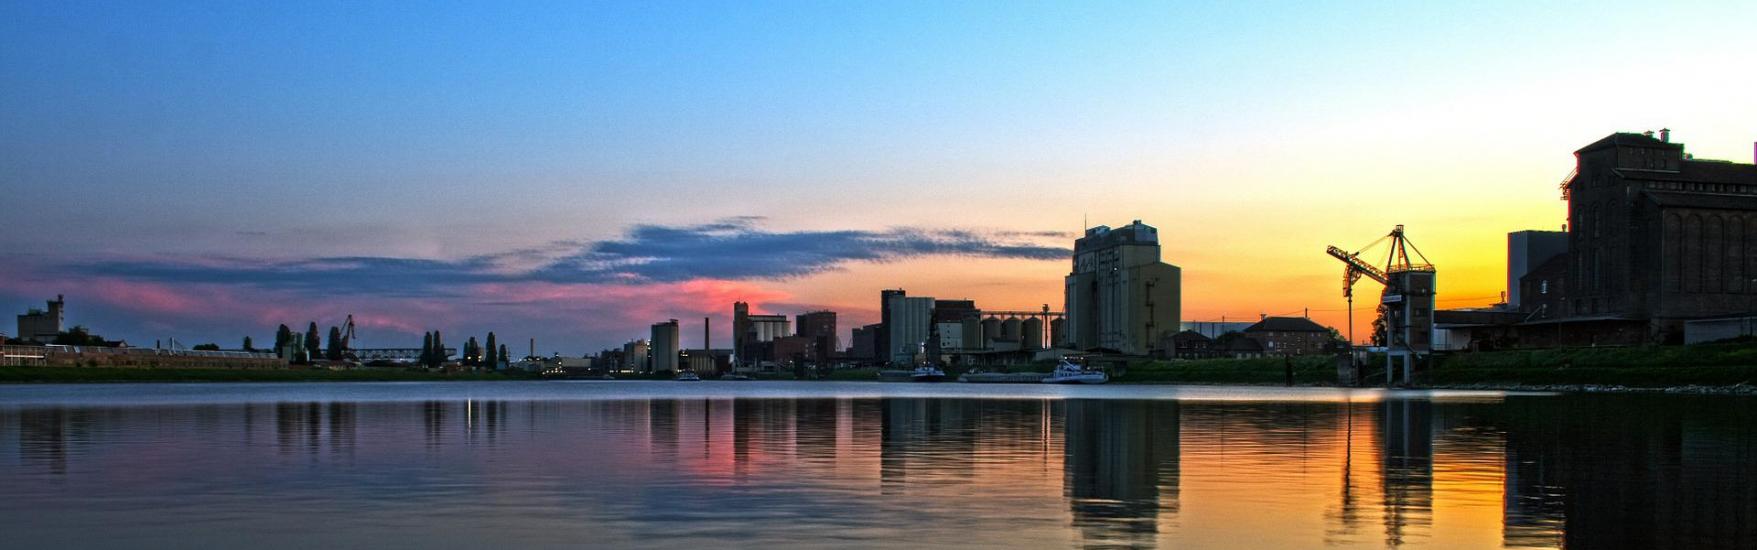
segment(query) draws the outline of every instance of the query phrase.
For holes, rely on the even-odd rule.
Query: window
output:
[[[1540,281],[1540,294],[1544,294],[1547,295],[1548,289],[1548,283],[1547,279]]]

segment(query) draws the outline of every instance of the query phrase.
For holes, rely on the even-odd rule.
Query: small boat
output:
[[[1105,372],[1098,370],[1091,370],[1062,359],[1058,364],[1055,370],[1047,377],[1043,379],[1041,383],[1072,384],[1102,384],[1108,382],[1108,376]]]
[[[752,378],[746,375],[732,372],[729,372],[721,376],[720,380],[735,381],[745,381],[752,380]]]
[[[927,364],[916,368],[911,374],[911,380],[915,382],[939,382],[944,380],[948,377],[945,372],[939,368],[931,364]]]
[[[676,378],[677,381],[701,381],[700,377],[692,371],[686,371],[688,370],[679,372]]]

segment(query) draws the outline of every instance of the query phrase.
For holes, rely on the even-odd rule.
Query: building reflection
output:
[[[65,475],[68,470],[68,450],[70,425],[75,414],[61,408],[22,410],[18,415],[20,459],[25,463],[39,466],[56,475]]]
[[[837,460],[839,430],[841,417],[838,399],[800,399],[794,401],[793,445],[799,459],[803,462],[814,464],[830,464]]]
[[[1261,546],[1416,546],[1757,548],[1757,401],[1726,397],[1596,395],[1511,397],[1493,403],[1399,399],[1347,404],[1320,403],[1001,399],[730,399],[568,401],[294,402],[196,406],[0,408],[0,479],[35,507],[65,488],[99,486],[124,491],[198,495],[216,479],[295,492],[336,472],[358,473],[378,491],[405,490],[411,499],[442,497],[446,487],[402,487],[408,479],[372,478],[364,473],[420,462],[501,492],[533,491],[634,524],[684,497],[714,502],[698,519],[732,531],[745,527],[724,510],[744,506],[800,507],[799,524],[881,526],[900,514],[937,518],[914,531],[1020,526],[1033,537],[1069,536],[1090,546],[1206,545],[1280,526],[1286,534],[1261,534]],[[620,499],[625,493],[647,487],[665,487],[647,498]],[[892,536],[876,527],[860,537]],[[338,464],[334,470],[286,468]]]
[[[461,404],[468,441],[473,444],[483,443],[491,447],[496,445],[499,435],[505,428],[508,405],[505,401],[477,401],[471,400]]]
[[[679,444],[680,403],[676,400],[652,400],[647,403],[647,424],[650,441],[649,452],[654,460],[663,463],[674,463],[678,456]]]
[[[1426,531],[1432,520],[1433,495],[1434,419],[1432,402],[1427,400],[1397,399],[1380,402],[1382,452],[1383,516],[1386,546],[1402,545],[1409,531]]]
[[[1566,406],[1535,400],[1510,400],[1507,406],[1478,411],[1483,420],[1506,431],[1505,534],[1507,546],[1685,548],[1757,548],[1757,453],[1757,416],[1750,406],[1730,407],[1727,401],[1709,397],[1653,396],[1595,396],[1565,399]]]
[[[978,464],[973,458],[976,450],[978,402],[974,400],[905,398],[892,398],[881,401],[882,431],[880,445],[880,475],[881,491],[885,494],[902,494],[911,487],[923,488],[935,485],[969,483]]]
[[[354,403],[338,402],[331,402],[327,407],[327,424],[330,453],[352,456],[355,450],[356,411],[358,406]]]
[[[1332,542],[1350,539],[1359,533],[1364,520],[1362,505],[1364,485],[1371,483],[1374,477],[1366,464],[1371,461],[1368,455],[1377,444],[1377,435],[1371,428],[1377,424],[1375,408],[1348,401],[1341,404],[1341,411],[1334,423],[1340,425],[1337,431],[1333,425],[1330,432],[1340,431],[1342,448],[1339,469],[1339,497],[1335,507],[1326,514],[1330,521],[1325,534],[1326,540]]]
[[[447,412],[446,402],[437,401],[427,401],[422,403],[421,407],[426,445],[429,450],[438,450],[443,444]]]
[[[1180,405],[1174,401],[1067,400],[1064,427],[1065,493],[1073,515],[1073,524],[1088,543],[1152,546],[1156,541],[1160,510],[1176,510],[1180,470]]]

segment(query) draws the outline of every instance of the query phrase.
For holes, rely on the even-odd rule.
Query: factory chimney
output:
[[[1670,131],[1669,128],[1662,128],[1660,131],[1660,138],[1662,142],[1669,143],[1669,135]]]
[[[704,336],[703,349],[711,354],[711,318],[704,316]]]

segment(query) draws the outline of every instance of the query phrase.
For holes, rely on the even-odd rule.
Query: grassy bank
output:
[[[1282,358],[1254,358],[1250,359],[1217,359],[1170,361],[1142,361],[1131,363],[1125,371],[1115,376],[1113,380],[1120,383],[1179,383],[1202,384],[1279,385],[1285,384],[1286,365]],[[1335,359],[1328,356],[1309,356],[1291,358],[1295,385],[1334,385],[1336,381]]]
[[[145,369],[86,367],[0,367],[0,383],[70,383],[93,382],[228,382],[409,381],[479,381],[536,379],[523,373],[495,374],[481,374],[469,373],[449,374],[391,370],[356,370],[352,371],[296,370],[190,369]]]
[[[1459,353],[1440,356],[1418,373],[1416,385],[1433,387],[1602,386],[1621,386],[1633,388],[1665,388],[1689,386],[1729,386],[1757,384],[1757,343],[1661,346],[1622,348],[1595,348]],[[1184,361],[1138,361],[1114,380],[1123,383],[1157,383],[1279,385],[1285,384],[1285,366],[1281,358],[1219,359]],[[1336,385],[1335,360],[1326,355],[1292,359],[1295,385]],[[1382,359],[1367,364],[1361,377],[1368,385],[1383,380]]]
[[[1757,383],[1757,345],[1745,343],[1617,348],[1594,348],[1464,353],[1445,356],[1418,378],[1419,384],[1437,386],[1482,385],[1611,385],[1652,388],[1696,385],[1705,386],[1726,386]]]

